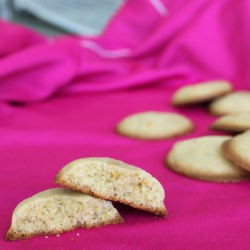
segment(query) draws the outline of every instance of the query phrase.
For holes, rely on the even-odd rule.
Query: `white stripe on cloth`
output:
[[[85,41],[81,41],[81,46],[85,48],[89,49],[93,51],[98,55],[104,58],[115,58],[126,57],[130,55],[131,54],[131,50],[127,48],[120,49],[114,50],[107,50],[103,48],[96,43],[92,41],[84,40]]]
[[[168,10],[165,5],[160,1],[162,0],[150,0],[151,3],[159,13],[160,15],[165,16],[168,14]]]

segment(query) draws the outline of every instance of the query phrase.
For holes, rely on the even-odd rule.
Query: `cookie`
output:
[[[210,101],[218,97],[226,94],[232,91],[232,86],[229,82],[222,80],[213,80],[215,81],[210,81],[198,83],[186,86],[183,87],[178,89],[175,93],[172,99],[172,104],[175,106],[183,106],[196,104],[205,102]]]
[[[246,170],[250,171],[250,156],[249,152],[250,146],[250,130],[248,131],[247,131],[242,134],[236,136],[232,139],[224,143],[222,147],[223,151],[227,158],[234,162],[237,166],[241,167]]]
[[[188,177],[201,180],[215,182],[233,182],[241,180],[250,177],[248,172],[236,166],[223,155],[221,147],[224,142],[231,139],[233,137],[225,136],[206,136],[198,138],[191,139],[179,142],[176,143],[170,151],[166,158],[166,166],[170,169],[177,173],[184,175]]]
[[[160,139],[169,138],[185,134],[191,132],[194,128],[193,123],[187,118],[179,114],[175,113],[150,111],[148,112],[143,112],[130,115],[125,118],[117,125],[116,129],[119,134],[129,137],[134,138],[145,140],[156,140]]]
[[[217,119],[210,127],[211,129],[215,130],[219,130],[233,132],[243,132],[250,129],[250,113],[238,113],[234,114],[231,114],[223,116]]]
[[[209,105],[209,109],[210,113],[216,115],[220,116],[229,114],[238,113],[250,113],[250,92],[244,91],[237,91],[239,92],[234,92],[226,95],[215,100]]]
[[[8,240],[15,240],[34,237],[35,236],[42,235],[59,234],[77,228],[87,228],[98,227],[107,224],[112,224],[124,221],[117,211],[113,206],[111,202],[102,200],[80,192],[62,188],[56,188],[54,189],[50,189],[39,193],[21,202],[16,208],[13,213],[11,226],[7,233],[6,238]]]
[[[56,176],[56,183],[70,188],[76,190],[107,200],[119,202],[143,210],[162,216],[166,216],[166,209],[164,203],[165,193],[163,188],[159,182],[147,172],[139,168],[111,158],[82,158],[74,161],[65,166]]]

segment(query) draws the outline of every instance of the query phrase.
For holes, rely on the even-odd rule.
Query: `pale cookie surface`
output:
[[[237,165],[249,171],[250,171],[250,131],[246,131],[245,133],[235,136],[232,140],[228,141],[223,144],[223,149],[224,153],[228,159],[229,159]]]
[[[83,193],[63,188],[57,188],[53,189],[50,189],[37,194],[21,202],[15,209],[13,213],[11,226],[7,233],[6,238],[8,240],[15,240],[32,237],[40,235],[58,234],[77,228],[85,228],[98,227],[102,225],[122,222],[123,220],[117,211],[113,206],[111,202],[102,200]]]
[[[250,129],[250,113],[238,113],[236,114],[231,114],[223,116],[217,119],[210,127],[211,129],[218,130],[234,132],[243,132]]]
[[[230,114],[235,113],[250,113],[250,92],[244,91],[237,91],[239,92],[234,92],[226,95],[215,100],[209,105],[209,110],[212,114],[221,116],[222,115]]]
[[[165,193],[163,188],[159,182],[147,172],[141,169],[123,162],[109,158],[83,158],[72,162],[67,165],[60,171],[56,177],[56,182],[67,187],[87,193],[91,194],[97,197],[126,204],[139,209],[154,213],[161,216],[166,216],[166,209],[164,203]]]
[[[169,138],[185,134],[193,130],[194,126],[192,122],[187,118],[183,116],[176,113],[160,112],[150,111],[148,112],[143,112],[130,115],[125,118],[118,124],[116,128],[117,132],[125,136],[139,139],[150,140],[155,140],[160,139]]]
[[[246,178],[250,176],[247,172],[240,168],[236,166],[223,155],[221,147],[223,143],[232,138],[228,136],[205,136],[199,138],[191,139],[184,141],[176,143],[171,150],[168,155],[166,159],[166,164],[168,168],[180,174],[193,178],[207,181],[216,182],[232,182],[241,180]]]
[[[181,88],[176,91],[172,99],[172,104],[175,106],[182,106],[195,104],[209,101],[228,93],[232,91],[232,86],[229,82],[222,80],[215,80],[213,81],[203,82],[194,84],[187,86]]]

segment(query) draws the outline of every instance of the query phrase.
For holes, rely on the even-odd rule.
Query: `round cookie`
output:
[[[229,82],[222,80],[213,80],[215,81],[211,81],[194,84],[187,86],[181,88],[176,91],[172,99],[172,104],[175,106],[182,106],[195,104],[213,100],[213,99],[228,93],[232,91],[232,86]]]
[[[249,171],[250,171],[250,156],[249,152],[250,138],[250,130],[242,134],[236,136],[232,139],[228,141],[225,142],[222,147],[224,153],[226,157],[236,164],[238,166]]]
[[[235,114],[231,114],[223,116],[217,119],[210,127],[210,128],[214,130],[218,130],[234,132],[243,132],[250,129],[250,113],[239,113]]]
[[[111,202],[96,198],[92,196],[68,189],[62,188],[55,188],[46,190],[24,200],[20,203],[18,205],[13,212],[11,226],[7,233],[6,238],[8,240],[16,240],[43,235],[59,234],[78,228],[90,228],[97,227],[108,224],[113,224],[123,222],[122,218]]]
[[[147,112],[143,112],[130,115],[125,118],[117,125],[116,129],[119,134],[129,137],[146,140],[155,140],[160,139],[169,138],[185,134],[193,130],[194,126],[192,122],[187,118],[179,114],[175,113],[149,111]]]
[[[165,192],[160,182],[143,169],[130,165],[115,159],[99,157],[91,157],[89,158],[84,158],[73,161],[62,168],[56,177],[56,182],[59,184],[81,192],[90,194],[101,199],[119,202],[133,207],[139,209],[153,213],[160,216],[166,216],[167,212],[164,202],[165,196]]]
[[[220,116],[223,115],[235,113],[250,113],[250,92],[244,91],[237,91],[239,92],[234,92],[226,95],[213,101],[209,106],[209,110],[212,114]]]
[[[214,182],[233,182],[241,180],[250,177],[250,174],[246,171],[236,166],[224,156],[222,152],[221,145],[226,141],[232,138],[228,136],[206,136],[198,138],[192,139],[179,142],[175,144],[169,153],[166,158],[166,163],[167,167],[175,172],[186,176],[191,178]]]

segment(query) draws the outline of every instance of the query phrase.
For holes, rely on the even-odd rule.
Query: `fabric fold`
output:
[[[199,81],[204,81],[212,79],[225,79],[231,81],[236,89],[244,88],[250,85],[250,79],[248,71],[250,56],[248,39],[250,27],[250,13],[249,2],[245,0],[238,2],[231,0],[177,1],[147,1],[137,0],[126,2],[113,18],[101,36],[93,38],[68,36],[51,39],[47,39],[27,29],[4,22],[0,23],[0,34],[2,38],[0,42],[0,101],[13,101],[26,103],[45,99],[57,93],[64,93],[112,90],[139,86],[154,85],[179,86]],[[167,14],[163,16],[159,8],[166,7]]]

